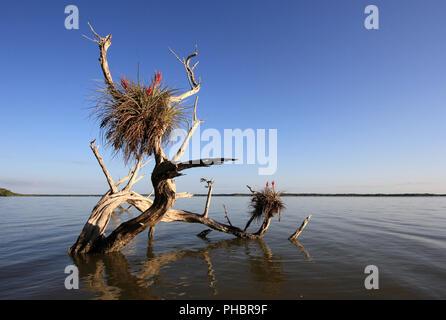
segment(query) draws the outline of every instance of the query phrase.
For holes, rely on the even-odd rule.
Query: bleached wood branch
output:
[[[90,148],[91,148],[99,164],[100,165],[105,176],[109,185],[111,193],[117,193],[118,191],[117,187],[107,169],[103,160],[98,151],[98,147],[94,145],[95,140],[92,140],[90,144]]]
[[[194,194],[187,192],[184,192],[180,193],[176,193],[176,199],[183,198],[189,198],[194,196]]]
[[[184,153],[191,138],[193,134],[199,126],[202,121],[197,118],[196,110],[197,110],[198,95],[195,100],[194,107],[193,122],[191,128],[190,128],[186,137],[181,146],[178,150],[174,157],[173,157],[171,161],[175,162],[179,161],[181,157]]]
[[[309,215],[303,222],[301,226],[297,229],[295,233],[292,234],[289,238],[289,240],[297,240],[297,239],[302,232],[305,228],[310,220],[312,215]]]
[[[223,203],[224,213],[225,211],[225,216],[230,226],[232,226],[232,224],[229,218],[228,213],[226,209],[225,203],[224,205]]]
[[[208,214],[210,203],[211,198],[213,189],[213,179],[209,180],[202,178],[201,181],[207,183],[208,192],[207,197],[205,208],[203,215],[203,217],[207,218],[208,216]]]
[[[177,59],[180,63],[182,63],[186,70],[188,79],[191,89],[191,90],[184,93],[178,96],[171,97],[170,102],[173,103],[177,103],[199,92],[200,88],[201,81],[199,80],[197,81],[195,77],[194,70],[198,63],[199,62],[195,63],[191,68],[190,63],[191,59],[197,56],[198,52],[196,47],[194,53],[190,54],[186,59],[180,59],[176,53],[171,49],[169,47],[169,50]]]
[[[136,183],[144,177],[144,175],[137,177],[140,170],[141,169],[149,163],[152,159],[148,159],[146,162],[142,163],[142,159],[140,156],[134,170],[131,172],[130,176],[129,181],[123,191],[127,191]]]
[[[131,167],[127,176],[119,180],[116,184],[117,187],[124,182],[131,178],[134,173],[134,167]],[[140,166],[140,170],[141,169],[147,165],[153,159],[150,159],[148,160]],[[136,178],[134,182],[133,181],[133,185],[137,183],[138,181],[144,177],[144,175],[139,176],[141,177]]]
[[[100,55],[99,59],[103,73],[105,82],[107,84],[109,91],[115,96],[120,95],[119,91],[115,88],[114,84],[109,67],[107,57],[107,51],[111,45],[111,41],[112,35],[110,34],[105,37],[101,37],[93,28],[89,22],[87,22],[92,32],[97,38],[97,40],[89,38],[84,35],[84,37],[94,42],[96,42],[99,46],[100,51]]]
[[[138,157],[138,160],[135,166],[135,168],[130,175],[130,176],[129,180],[127,184],[123,189],[123,191],[128,191],[135,182],[136,177],[138,173],[142,163],[142,158],[140,157]]]
[[[131,167],[129,170],[129,172],[127,176],[121,179],[117,182],[116,183],[115,185],[118,187],[121,184],[129,179],[130,179],[131,176],[133,172],[134,168],[135,167]]]

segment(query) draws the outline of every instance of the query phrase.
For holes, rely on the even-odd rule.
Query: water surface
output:
[[[206,228],[202,225],[181,223],[157,224],[154,241],[150,244],[145,231],[120,253],[72,258],[65,253],[76,239],[98,197],[13,197],[0,199],[0,299],[346,299],[446,299],[446,198],[426,197],[285,197],[287,208],[280,220],[274,219],[262,242],[235,239],[231,236],[213,230],[205,241],[195,236]],[[246,222],[249,197],[213,197],[209,215],[218,221],[225,222],[222,204],[226,204],[232,224],[243,227]],[[80,275],[80,290],[66,290],[64,268],[72,264],[78,265]],[[364,267],[375,264],[379,269],[379,290],[365,290],[364,285]],[[205,197],[178,200],[176,207],[198,212],[203,212]],[[109,230],[139,213],[135,209],[114,213]],[[308,214],[313,214],[312,219],[296,244],[287,240]],[[249,229],[255,231],[258,225],[254,225]]]

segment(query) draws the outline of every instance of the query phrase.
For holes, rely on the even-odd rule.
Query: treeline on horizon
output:
[[[445,197],[446,194],[422,193],[399,193],[395,194],[379,193],[364,194],[358,193],[282,193],[282,196],[287,197],[356,197]],[[15,193],[9,190],[4,188],[0,188],[0,197],[69,197],[99,197],[104,196],[101,194],[23,194]],[[220,194],[213,194],[213,196],[222,197],[243,197],[252,196],[252,194],[246,193],[224,193]],[[207,194],[193,194],[194,196],[203,197],[207,196]],[[149,194],[143,194],[146,196]]]

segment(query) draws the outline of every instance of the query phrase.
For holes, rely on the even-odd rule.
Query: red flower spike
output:
[[[161,81],[162,76],[160,72],[156,72],[155,75],[155,80],[154,87],[158,87]]]
[[[121,78],[121,83],[125,90],[129,90],[128,89],[129,84],[125,77],[122,79]]]
[[[266,186],[268,189],[269,185],[269,181],[267,181]]]
[[[150,96],[152,92],[152,85],[150,85],[148,89],[146,87],[146,94]]]

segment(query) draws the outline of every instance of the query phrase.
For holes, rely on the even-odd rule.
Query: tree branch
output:
[[[202,178],[201,181],[207,183],[208,192],[207,197],[205,208],[203,215],[203,217],[207,218],[208,216],[209,207],[212,194],[213,188],[213,179],[209,180],[207,180],[204,178]]]
[[[224,203],[223,206],[225,212],[225,216],[230,226],[232,226],[232,224],[229,218],[228,213],[226,209],[226,207]]]
[[[95,139],[91,141],[90,146],[96,158],[100,165],[105,176],[109,185],[111,193],[117,193],[118,191],[117,187],[107,169],[103,161],[103,160],[98,151],[98,147],[94,145]]]
[[[119,180],[116,184],[117,187],[124,182],[131,178],[134,173],[134,167],[131,167],[129,171],[129,174],[125,177]],[[136,178],[134,182],[133,181],[133,185],[137,183],[138,181],[144,177],[144,175],[139,176],[141,177]],[[141,169],[151,161],[153,160],[151,159],[150,159],[145,162],[145,163],[140,166],[140,170]]]
[[[188,192],[182,192],[180,193],[176,193],[175,199],[176,197],[176,199],[183,198],[189,198],[194,196],[195,195]]]
[[[195,100],[194,106],[193,123],[186,137],[181,146],[171,161],[175,162],[179,161],[181,157],[184,153],[189,142],[193,134],[199,126],[202,121],[198,119],[196,113],[198,99],[198,95]]]
[[[196,81],[195,77],[194,70],[198,63],[194,64],[191,68],[190,66],[190,62],[192,58],[196,57],[198,53],[197,48],[195,48],[195,51],[186,58],[188,59],[180,59],[176,53],[171,49],[169,47],[169,51],[176,57],[178,61],[183,64],[186,70],[188,79],[191,89],[191,90],[182,94],[178,96],[171,97],[170,102],[173,103],[177,103],[199,92],[200,88],[201,81],[200,80]]]
[[[144,175],[142,175],[137,178],[137,176],[140,170],[141,169],[149,163],[152,159],[148,159],[145,163],[142,163],[142,159],[140,156],[136,165],[135,168],[130,175],[130,177],[129,181],[123,191],[127,191],[136,183],[144,177]]]
[[[289,238],[289,240],[297,240],[297,239],[302,232],[305,228],[310,220],[312,215],[309,215],[303,222],[301,226],[297,229],[295,233],[292,234]]]
[[[219,165],[229,161],[235,161],[238,159],[228,158],[203,158],[205,159],[193,160],[189,161],[180,163],[177,164],[177,172],[187,169],[197,167],[207,167],[213,165]]]
[[[248,184],[247,187],[251,192],[251,193],[256,194],[257,192],[252,189]]]
[[[252,222],[255,218],[255,217],[253,214],[248,221],[244,229],[245,233],[246,232]]]
[[[107,85],[110,92],[113,96],[118,97],[120,96],[120,91],[115,88],[114,84],[109,67],[107,57],[107,51],[111,45],[111,41],[112,35],[110,34],[105,37],[101,37],[93,28],[89,22],[87,22],[93,34],[97,37],[97,41],[84,36],[88,39],[94,42],[98,43],[100,51],[100,55],[99,59],[103,73],[105,82]]]

